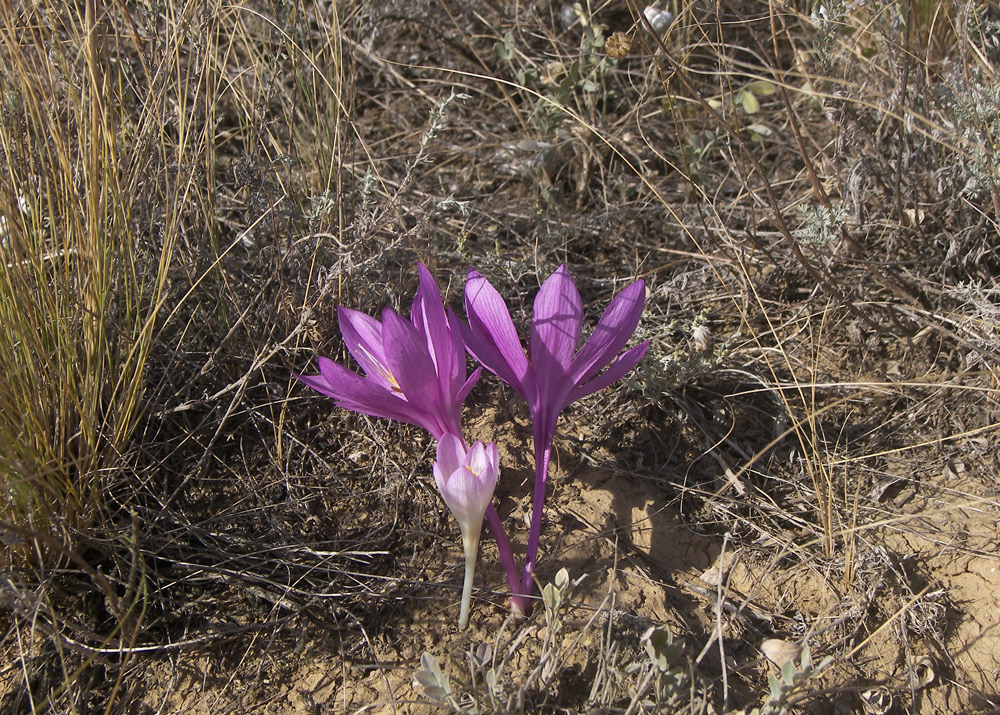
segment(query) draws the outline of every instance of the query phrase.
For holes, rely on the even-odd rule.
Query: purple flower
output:
[[[530,359],[525,354],[507,307],[499,293],[480,273],[470,270],[465,289],[465,303],[469,325],[463,329],[466,347],[477,360],[523,396],[528,405],[533,424],[536,472],[532,520],[522,581],[522,594],[530,593],[540,534],[548,466],[558,415],[569,404],[617,381],[637,365],[648,349],[648,341],[621,353],[636,329],[644,305],[645,288],[642,280],[629,285],[611,301],[591,335],[577,352],[583,321],[583,305],[578,291],[566,267],[561,265],[543,284],[535,299],[530,334]]]
[[[474,572],[483,520],[492,499],[499,472],[498,450],[493,442],[485,446],[479,440],[468,450],[462,439],[454,434],[449,433],[442,436],[438,444],[436,461],[433,466],[435,480],[445,502],[459,523],[463,539],[466,567],[459,627],[464,628],[468,624]]]
[[[496,445],[492,442],[485,446],[479,440],[468,450],[460,437],[450,433],[444,435],[438,443],[437,458],[433,466],[435,481],[447,505],[458,521],[465,541],[478,541],[483,519],[487,508],[491,501],[499,473],[498,451]]]
[[[344,307],[338,309],[342,334],[348,350],[361,366],[364,377],[324,357],[318,358],[320,375],[294,376],[310,387],[333,398],[338,406],[367,415],[386,418],[422,426],[438,441],[450,435],[461,440],[461,405],[481,374],[481,367],[466,380],[466,356],[460,321],[453,312],[444,308],[437,285],[427,268],[421,264],[418,268],[420,281],[408,322],[390,309],[383,311],[382,321]],[[512,607],[519,613],[527,613],[527,601],[520,597],[520,581],[513,553],[499,516],[487,497],[486,518],[497,544],[512,593]]]
[[[451,310],[444,307],[437,284],[426,267],[418,264],[419,285],[408,322],[388,307],[383,312],[381,321],[354,310],[339,306],[338,312],[342,334],[347,348],[365,373],[363,377],[324,357],[318,358],[320,375],[294,376],[315,390],[331,397],[341,407],[371,416],[387,418],[424,427],[436,440],[446,433],[461,435],[461,405],[480,376],[478,368],[467,380],[465,351],[459,320]]]

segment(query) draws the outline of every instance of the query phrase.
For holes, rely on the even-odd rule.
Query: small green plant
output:
[[[672,632],[668,628],[655,626],[649,628],[641,637],[640,642],[649,660],[645,666],[637,663],[632,664],[625,669],[626,674],[645,673],[640,685],[630,690],[632,701],[629,711],[634,711],[637,707],[648,712],[660,712],[665,707],[677,706],[681,696],[689,691],[689,677],[687,671],[679,665],[684,648],[681,644],[674,641]]]
[[[802,648],[800,661],[797,666],[793,657],[783,663],[777,676],[773,673],[768,674],[769,693],[768,697],[762,705],[750,711],[750,715],[782,715],[787,712],[791,700],[797,695],[803,694],[809,690],[810,680],[827,668],[834,661],[831,656],[826,657],[817,665],[813,665],[808,644]]]
[[[723,110],[727,116],[732,116],[738,107],[742,108],[746,115],[754,115],[760,111],[760,98],[767,97],[772,95],[778,90],[773,83],[763,80],[753,80],[744,85],[741,89],[731,94],[708,99],[709,105],[718,110]]]
[[[605,35],[607,27],[597,22],[577,3],[574,10],[580,30],[579,50],[565,55],[561,42],[552,39],[552,49],[547,54],[552,58],[543,63],[532,58],[530,48],[520,48],[516,35],[509,31],[494,46],[494,54],[510,68],[516,81],[523,105],[530,107],[530,116],[521,118],[521,125],[533,135],[519,145],[538,150],[531,164],[539,169],[539,188],[543,202],[551,205],[561,201],[564,190],[557,177],[573,176],[577,205],[582,205],[588,183],[600,150],[592,138],[593,127],[601,125],[600,117],[614,93],[610,88],[610,79],[619,62],[605,51]]]
[[[556,574],[552,583],[546,584],[542,591],[542,599],[545,609],[546,620],[549,625],[549,632],[550,638],[563,630],[562,613],[569,602],[577,586],[584,580],[585,576],[583,576],[571,581],[567,568],[561,568]]]
[[[530,61],[526,55],[518,50],[515,36],[509,31],[494,47],[495,56],[509,65],[518,84],[534,95],[532,121],[541,136],[552,136],[567,118],[567,108],[588,117],[606,85],[606,75],[617,63],[603,52],[606,26],[590,21],[581,9],[579,13],[582,29],[579,52],[572,56],[551,60],[542,67]]]
[[[957,88],[944,84],[938,89],[939,102],[947,113],[953,117],[956,126],[961,128],[958,138],[960,145],[967,153],[967,165],[969,176],[962,190],[963,194],[972,199],[980,199],[997,193],[1000,181],[996,167],[996,157],[1000,150],[997,138],[1000,134],[1000,83],[984,81],[971,83]]]
[[[449,707],[461,715],[477,715],[480,711],[477,704],[473,701],[470,695],[458,695],[453,691],[449,677],[441,668],[437,658],[427,652],[421,656],[421,668],[414,673],[414,686],[420,688],[426,697],[442,706]]]
[[[793,235],[805,243],[817,245],[828,245],[839,239],[842,234],[842,226],[847,216],[847,206],[842,202],[830,208],[818,205],[803,206],[798,208],[798,213],[802,223],[801,227],[794,231]]]

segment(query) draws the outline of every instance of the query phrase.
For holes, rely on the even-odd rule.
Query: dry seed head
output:
[[[620,59],[626,56],[629,52],[631,48],[631,39],[624,33],[620,31],[616,31],[605,41],[605,50],[607,55],[615,59]]]

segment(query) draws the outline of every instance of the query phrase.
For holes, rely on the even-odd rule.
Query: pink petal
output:
[[[569,379],[569,371],[582,329],[583,309],[579,293],[566,267],[561,265],[543,284],[534,302],[531,330],[531,340],[530,355],[532,368],[538,389],[541,409],[548,405],[560,403],[573,386]]]
[[[485,447],[481,441],[476,441],[474,445],[469,449],[463,462],[463,466],[465,466],[476,474],[481,474],[487,469],[489,465],[487,461]]]
[[[445,478],[461,467],[467,454],[464,442],[459,436],[451,433],[445,433],[438,442],[435,466],[436,470],[439,466]]]
[[[571,373],[573,380],[577,385],[592,378],[606,365],[614,359],[632,336],[637,326],[643,309],[645,298],[644,282],[640,280],[625,288],[612,300],[589,338],[581,349],[573,362]]]
[[[474,473],[463,467],[454,472],[446,478],[445,485],[441,492],[446,504],[457,520],[462,528],[463,532],[481,527],[486,508],[492,495],[492,491],[487,493]]]
[[[391,389],[394,385],[386,360],[383,345],[383,332],[381,323],[372,317],[358,311],[339,306],[338,313],[341,331],[346,347],[368,377],[387,389]]]
[[[383,313],[383,330],[386,358],[390,369],[407,401],[418,405],[427,411],[439,407],[437,375],[424,338],[414,326],[387,308]]]
[[[528,377],[530,368],[506,305],[497,291],[481,274],[473,270],[469,272],[465,288],[465,302],[469,326],[463,333],[467,348],[479,362],[524,396],[531,403]]]
[[[428,269],[421,262],[418,266],[420,281],[416,297],[411,310],[411,320],[421,334],[425,336],[427,349],[443,385],[464,381],[464,371],[465,365],[464,346],[456,350],[455,345],[437,284]],[[460,367],[463,374],[460,381],[458,375]]]
[[[455,394],[454,399],[455,403],[464,403],[464,401],[481,376],[482,368],[480,367],[475,369],[471,376],[468,379]]]
[[[591,394],[618,381],[636,366],[645,354],[650,342],[646,341],[622,354],[605,372],[583,385],[578,387],[571,392],[563,407],[573,402]]]
[[[583,308],[579,293],[568,271],[564,266],[560,266],[543,284],[534,301],[531,331],[531,360],[537,375],[538,371],[539,352],[544,354],[566,372],[571,362],[579,340],[583,319]]]
[[[455,364],[453,370],[448,376],[450,380],[450,389],[453,393],[459,391],[465,383],[467,374],[466,367],[466,349],[462,333],[463,324],[461,320],[450,307],[446,308],[448,329],[451,349],[454,355]]]
[[[396,394],[326,358],[320,357],[319,362],[321,374],[315,376],[293,375],[299,380],[313,389],[334,399],[339,406],[374,417],[386,418],[426,427],[427,418],[425,413]]]

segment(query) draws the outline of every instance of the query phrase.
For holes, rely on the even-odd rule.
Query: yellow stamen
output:
[[[363,345],[359,343],[358,347],[365,356],[374,364],[377,373],[391,383],[391,389],[396,392],[403,393],[396,379],[390,370],[382,363],[369,351]]]

